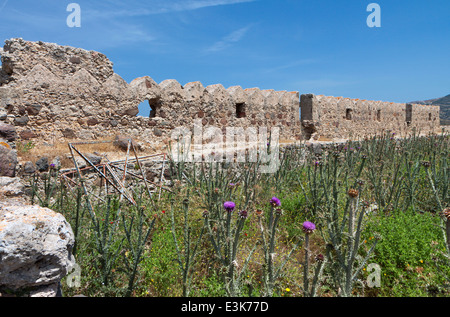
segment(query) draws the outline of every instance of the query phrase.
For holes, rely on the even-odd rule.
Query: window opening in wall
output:
[[[432,119],[432,115],[433,114],[429,113],[428,118],[429,121],[433,120]]]
[[[300,117],[301,121],[309,121],[313,120],[313,96],[312,94],[308,94],[306,95],[301,95],[300,100]]]
[[[138,107],[139,111],[137,115],[138,116],[153,118],[158,117],[159,115],[160,104],[159,104],[158,100],[144,100],[144,101],[140,103]]]
[[[406,107],[406,121],[408,128],[411,124],[412,120],[412,106],[411,104],[407,104]]]
[[[381,121],[381,110],[377,110],[377,121]]]
[[[352,109],[346,109],[346,120],[352,120]]]
[[[146,117],[148,118],[150,109],[149,108],[149,104],[147,100],[141,102],[138,107],[139,112],[138,112],[137,116]]]
[[[238,118],[242,118],[246,117],[245,108],[245,103],[237,103],[236,106],[236,117]]]

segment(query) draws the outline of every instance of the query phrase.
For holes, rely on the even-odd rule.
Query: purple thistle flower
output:
[[[272,197],[270,201],[271,205],[275,207],[280,206],[281,206],[281,201],[276,197]]]
[[[316,228],[315,224],[311,222],[307,221],[306,220],[303,224],[303,231],[308,234],[312,233]]]
[[[230,213],[235,209],[235,203],[230,201],[226,201],[223,206],[224,206],[225,210]]]

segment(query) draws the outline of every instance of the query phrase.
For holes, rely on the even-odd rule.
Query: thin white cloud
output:
[[[8,2],[10,0],[5,0],[1,6],[0,7],[0,12],[1,12]]]
[[[114,7],[114,10],[102,9],[92,9],[86,12],[90,18],[104,18],[127,17],[145,16],[158,14],[162,14],[174,12],[191,11],[210,7],[230,5],[259,1],[260,0],[196,0],[162,1],[150,2],[151,5],[143,6],[135,1],[130,1],[126,2],[126,7],[124,7],[123,1],[111,0],[109,3],[108,7]]]
[[[206,52],[216,52],[221,51],[229,47],[235,43],[240,41],[245,35],[247,33],[251,26],[247,26],[242,28],[241,28],[232,32],[221,39],[208,48],[207,47]]]
[[[70,28],[65,24],[67,12],[37,12],[30,10],[19,10],[13,7],[9,9],[10,13],[0,19],[0,30],[7,28],[3,26],[14,25],[18,26],[14,28],[26,39],[38,39],[46,41],[52,41],[67,45],[73,44],[88,49],[102,50],[110,48],[139,43],[155,41],[158,35],[153,31],[149,30],[146,25],[134,23],[126,19],[111,19],[107,21],[100,21],[92,19],[88,19],[85,13],[89,10],[82,4],[82,27],[78,28]]]
[[[319,62],[315,59],[309,58],[310,59],[305,59],[297,60],[293,62],[286,64],[284,64],[270,68],[264,69],[263,72],[266,73],[270,73],[277,72],[282,70],[296,68],[300,66],[308,65],[313,64]]]
[[[149,33],[144,26],[125,23],[119,22],[108,24],[108,25],[104,27],[98,27],[97,32],[92,38],[91,43],[103,48],[123,46],[135,43],[139,43],[155,41],[158,38],[153,34]]]
[[[203,8],[232,5],[243,3],[254,2],[259,0],[155,0],[148,1],[136,0],[107,0],[95,2],[84,0],[79,0],[82,11],[82,27],[71,29],[65,26],[66,17],[69,13],[65,11],[65,4],[53,8],[48,4],[40,10],[22,9],[19,4],[6,0],[0,0],[0,11],[2,15],[0,19],[0,30],[7,30],[14,24],[16,33],[20,32],[24,37],[55,41],[59,41],[63,37],[67,40],[82,46],[92,47],[97,50],[130,44],[146,42],[156,42],[166,37],[155,29],[150,29],[148,24],[132,19],[136,17],[143,17],[151,15],[197,10]],[[8,14],[2,14],[9,9]],[[232,42],[233,38],[227,40]]]
[[[238,4],[240,3],[253,2],[257,0],[194,0],[192,1],[186,1],[182,2],[177,5],[173,6],[174,9],[177,9],[177,11],[192,10],[194,10],[209,7],[227,5]]]
[[[320,79],[316,79],[304,80],[296,82],[296,85],[299,87],[311,89],[322,88],[331,88],[343,86],[347,86],[357,84],[357,82],[350,80],[342,79],[322,78],[318,78]]]

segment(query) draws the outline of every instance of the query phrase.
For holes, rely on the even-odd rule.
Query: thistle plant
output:
[[[447,247],[447,252],[450,257],[450,207],[449,207],[445,209],[444,209],[442,213],[445,223],[445,239]]]
[[[377,204],[380,209],[397,209],[400,201],[400,195],[402,194],[404,178],[403,157],[396,152],[396,142],[387,137],[373,138],[367,145],[368,149],[366,157],[367,157],[367,180],[373,188],[372,193]]]
[[[305,297],[314,297],[317,295],[318,285],[321,280],[323,269],[325,265],[326,261],[322,254],[317,255],[316,260],[316,267],[313,275],[310,287],[310,260],[312,253],[310,249],[310,235],[317,229],[314,223],[307,221],[305,221],[302,226],[302,229],[305,234],[305,255],[304,266],[303,285],[302,290]]]
[[[405,175],[405,190],[406,202],[407,206],[411,206],[411,207],[415,212],[417,208],[416,203],[417,198],[416,197],[416,192],[418,189],[419,182],[418,181],[420,174],[419,175],[420,169],[420,159],[411,160],[409,153],[406,153],[404,157]]]
[[[422,165],[425,169],[427,180],[436,204],[439,213],[443,214],[441,225],[445,242],[447,246],[447,252],[450,256],[450,233],[448,217],[446,216],[450,203],[450,196],[449,192],[450,180],[450,168],[448,164],[449,151],[448,148],[444,148],[442,153],[436,153],[436,149],[430,152],[430,160],[426,161],[422,161]],[[444,141],[445,137],[443,137]]]
[[[121,250],[125,238],[118,238],[118,226],[117,216],[120,211],[120,203],[115,197],[107,196],[106,208],[99,204],[97,208],[97,214],[103,215],[103,218],[98,218],[91,213],[91,224],[93,228],[93,234],[95,245],[95,250],[98,255],[94,264],[99,272],[101,281],[104,287],[109,287],[112,281],[112,274]],[[103,214],[101,209],[105,209]]]
[[[283,188],[288,188],[294,184],[297,179],[298,181],[298,176],[301,171],[305,154],[305,150],[303,148],[292,146],[283,148],[283,152],[280,156],[280,162],[279,166],[274,173],[272,173],[263,176],[265,181],[277,192],[281,192]]]
[[[177,262],[182,273],[183,287],[183,297],[189,296],[191,280],[192,280],[192,272],[195,262],[195,258],[197,254],[198,248],[201,242],[206,228],[203,226],[194,245],[192,241],[192,229],[189,223],[189,191],[187,197],[183,202],[183,214],[184,218],[183,241],[179,240],[175,227],[176,220],[175,219],[175,214],[173,204],[171,204],[171,211],[172,233],[177,254]]]
[[[75,206],[75,211],[74,228],[73,226],[75,240],[74,245],[72,250],[72,254],[75,256],[78,250],[79,233],[80,233],[81,220],[83,216],[85,210],[86,209],[82,207],[82,190],[81,188],[77,188]],[[62,205],[60,210],[63,210]]]
[[[308,192],[306,188],[302,183],[301,179],[299,177],[299,183],[301,187],[309,209],[312,210],[312,215],[316,215],[319,207],[322,200],[322,195],[320,191],[320,187],[317,181],[319,177],[316,177],[316,172],[317,174],[318,166],[322,163],[319,161],[315,161],[312,169],[311,165],[308,165],[303,169],[306,170],[307,183],[309,186]]]
[[[277,241],[277,230],[280,218],[282,215],[281,202],[277,197],[272,197],[270,200],[270,211],[268,216],[266,216],[266,221],[263,225],[263,217],[259,215],[259,222],[261,231],[263,251],[264,253],[263,278],[265,289],[265,296],[272,297],[274,292],[276,282],[283,272],[284,267],[294,252],[298,247],[302,240],[300,238],[282,262],[277,265],[275,249]]]
[[[367,159],[366,155],[361,152],[350,154],[355,156],[352,160],[352,165],[342,159],[349,155],[338,149],[327,152],[323,155],[319,164],[314,164],[313,170],[315,191],[320,194],[320,203],[316,207],[324,224],[323,237],[327,244],[327,256],[328,266],[331,271],[331,275],[340,296],[350,296],[356,279],[374,249],[375,244],[364,259],[358,253],[362,245],[360,239],[363,228],[363,220],[365,213],[365,208],[361,208],[360,197],[362,183],[361,179]],[[308,191],[304,190],[305,194],[308,195]]]
[[[236,207],[235,203],[231,201],[227,201],[222,205],[225,211],[224,216],[217,218],[216,221],[210,219],[209,211],[204,213],[205,219],[204,224],[208,231],[209,237],[216,255],[219,261],[222,265],[222,270],[224,281],[225,289],[228,295],[233,297],[241,295],[241,288],[242,277],[252,256],[256,249],[256,244],[240,266],[237,257],[237,252],[240,245],[240,239],[243,227],[248,215],[247,210],[241,210],[237,215],[237,219],[233,219],[234,211]]]
[[[135,282],[138,271],[138,267],[142,260],[147,243],[155,224],[156,218],[155,218],[149,223],[146,222],[147,217],[145,214],[145,209],[140,202],[135,208],[137,211],[137,222],[136,219],[136,215],[132,215],[130,220],[128,221],[124,214],[122,214],[122,223],[129,249],[128,253],[130,256],[125,256],[126,271],[128,276],[128,287],[126,292],[126,296],[130,296],[135,286]]]
[[[363,228],[363,221],[365,213],[365,207],[361,207],[359,196],[359,189],[350,189],[348,192],[348,202],[346,206],[342,220],[339,220],[334,211],[326,216],[328,235],[330,242],[327,246],[327,257],[331,265],[332,276],[338,290],[338,296],[347,297],[351,296],[354,284],[357,279],[358,275],[366,264],[372,253],[380,237],[375,237],[373,245],[364,258],[358,254],[362,245],[361,239],[361,235]]]
[[[172,147],[174,146],[172,142],[169,143],[167,147],[167,151],[169,158],[169,168],[172,174],[176,180],[181,181],[184,179],[187,166],[186,162],[188,158],[190,146],[191,146],[191,141],[187,142],[185,138],[177,138],[175,146],[176,150]],[[176,157],[173,157],[175,153]]]
[[[55,168],[53,163],[50,167],[51,168],[50,172],[46,173],[39,174],[35,173],[31,181],[31,187],[32,191],[31,196],[31,203],[34,204],[36,198],[39,205],[43,207],[47,207],[52,209],[55,208],[58,201],[54,197],[57,193],[58,187],[62,189],[62,187],[58,180],[59,176],[59,169]],[[64,195],[60,195],[59,198],[62,199]],[[41,185],[39,179],[42,179],[42,183]]]

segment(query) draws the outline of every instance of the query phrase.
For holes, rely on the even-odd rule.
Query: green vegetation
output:
[[[274,173],[260,173],[261,162],[248,163],[191,163],[171,161],[170,167],[173,177],[171,191],[152,196],[136,182],[128,187],[134,189],[136,207],[117,195],[105,195],[100,187],[91,189],[88,198],[79,190],[69,190],[57,177],[35,178],[33,199],[63,214],[70,223],[76,236],[76,245],[73,252],[81,269],[81,287],[69,287],[63,280],[63,291],[66,296],[81,294],[88,296],[276,296],[449,296],[448,287],[450,274],[447,221],[442,212],[449,207],[449,170],[450,140],[449,135],[396,139],[390,133],[367,140],[337,145],[318,156],[303,147],[284,147],[279,170]],[[372,263],[380,268],[380,284],[375,286],[368,282],[373,278]],[[45,189],[38,193],[38,185]]]

